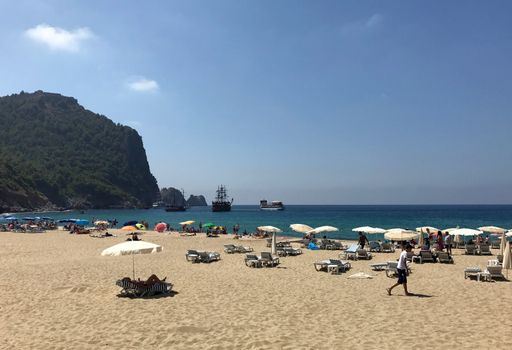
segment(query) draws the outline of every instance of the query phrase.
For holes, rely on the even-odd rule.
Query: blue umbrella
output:
[[[76,219],[62,219],[57,222],[61,223],[74,223],[78,220]]]
[[[89,221],[84,219],[80,219],[75,221],[76,225],[83,226],[88,225],[89,223]]]

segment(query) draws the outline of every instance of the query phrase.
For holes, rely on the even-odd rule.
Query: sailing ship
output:
[[[165,206],[165,211],[168,212],[179,212],[186,211],[188,208],[185,201],[185,205],[181,204],[175,204],[177,203],[176,196],[175,192],[173,192],[172,203]],[[181,191],[183,195],[183,199],[185,198],[185,194],[183,188]]]
[[[270,210],[274,211],[279,210],[284,210],[284,206],[282,202],[280,201],[273,201],[270,203],[268,203],[268,201],[264,199],[260,201],[260,209],[263,210]]]
[[[233,200],[229,201],[227,199],[227,194],[225,186],[221,185],[220,185],[217,190],[217,194],[215,199],[212,203],[212,211],[215,212],[224,212],[231,211],[231,207]]]

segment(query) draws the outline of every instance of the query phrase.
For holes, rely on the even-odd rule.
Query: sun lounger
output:
[[[501,241],[499,240],[495,240],[491,242],[491,248],[495,249],[499,249],[500,247],[500,245]]]
[[[301,249],[290,247],[292,246],[287,246],[289,247],[283,247],[280,249],[286,253],[285,255],[294,256],[299,255],[303,253]]]
[[[490,275],[490,278],[493,279],[506,279],[504,275],[502,273],[502,266],[500,265],[496,265],[498,266],[488,266],[486,267],[486,271],[484,271],[484,273]]]
[[[245,259],[244,259],[246,266],[251,267],[257,268],[263,266],[262,262],[257,255],[246,255]]]
[[[421,263],[428,262],[436,262],[434,257],[431,252],[432,251],[428,251],[422,250],[419,254],[421,258],[421,260],[420,258]]]
[[[357,244],[353,244],[350,246],[344,251],[340,254],[340,257],[343,259],[351,259],[356,260],[357,258],[357,250],[359,249],[359,245]]]
[[[464,270],[464,277],[466,280],[469,276],[470,277],[474,276],[478,278],[478,274],[482,272],[481,268],[477,266],[472,266],[470,267],[466,267]]]
[[[339,274],[340,272],[344,272],[349,269],[351,268],[351,264],[348,262],[343,261],[335,259],[326,259],[328,260],[323,260],[319,262],[315,262],[314,265],[316,271],[323,271],[328,272],[334,274]]]
[[[228,253],[229,254],[233,254],[237,252],[237,249],[235,245],[231,244],[227,245],[224,245],[224,252]]]
[[[255,250],[251,247],[245,246],[236,246],[236,249],[238,253],[247,253],[252,252]]]
[[[437,254],[438,261],[441,263],[454,263],[454,261],[451,255],[447,252],[439,251]]]
[[[137,297],[152,296],[158,294],[169,294],[173,287],[171,283],[165,282],[165,277],[163,280],[151,283],[147,283],[146,281],[134,281],[127,277],[123,278],[123,279],[116,281],[116,285],[122,288],[120,295],[122,296]]]
[[[186,257],[187,261],[191,261],[193,263],[200,263],[198,262],[207,263],[211,263],[209,262],[220,260],[220,254],[215,252],[211,252],[192,250],[188,250]]]
[[[370,243],[369,241],[369,246],[370,252],[381,252],[382,250],[382,248],[380,242],[375,241],[371,241]]]
[[[492,253],[488,244],[482,244],[477,246],[477,254],[482,255],[492,255]]]
[[[381,245],[381,252],[387,253],[391,253],[395,251],[395,249],[391,244],[387,242],[383,242]]]
[[[263,252],[261,253],[261,257],[260,259],[264,267],[273,267],[278,265],[279,263],[279,257],[276,257],[271,254],[272,253],[267,252]]]
[[[371,253],[369,253],[364,249],[358,249],[356,252],[356,260],[363,259],[368,260],[372,259],[372,257]]]
[[[387,264],[385,271],[386,271],[386,276],[388,277],[392,277],[397,275],[398,273],[398,262],[396,261],[388,261]],[[408,265],[407,267],[406,272],[408,275],[411,271],[410,267]]]
[[[465,248],[465,254],[468,255],[475,255],[476,253],[476,246],[474,245],[466,245]]]
[[[385,270],[388,265],[388,263],[374,263],[369,265],[372,270],[376,271],[380,271]]]

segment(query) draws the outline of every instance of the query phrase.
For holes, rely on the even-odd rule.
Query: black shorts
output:
[[[401,284],[406,284],[407,282],[406,270],[404,269],[397,269],[398,275],[398,283]]]

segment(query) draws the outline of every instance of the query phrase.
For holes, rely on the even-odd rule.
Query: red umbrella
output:
[[[159,223],[155,226],[155,230],[158,232],[164,232],[166,230],[167,226],[167,224],[166,224],[162,222],[163,223]]]

